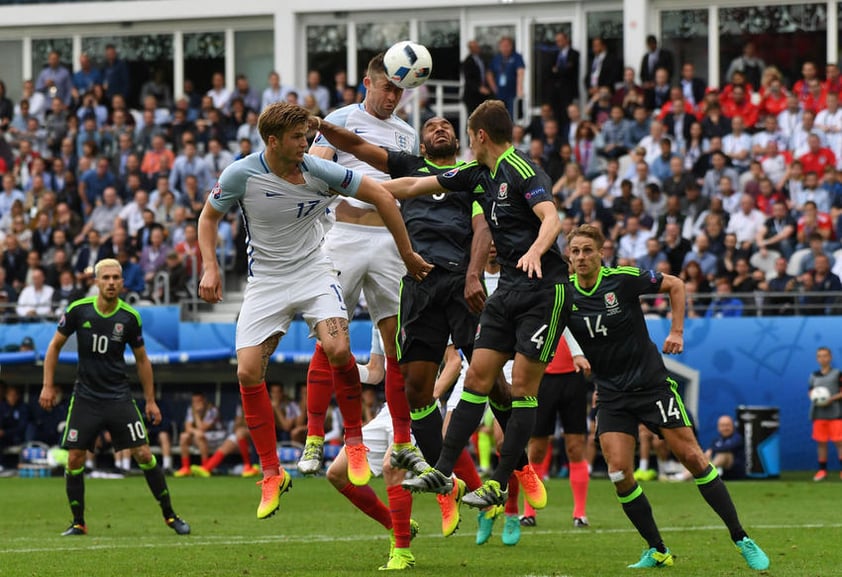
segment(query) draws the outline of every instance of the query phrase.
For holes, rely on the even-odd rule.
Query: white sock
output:
[[[172,469],[172,457],[171,455],[169,456],[163,456],[163,468],[166,469]]]
[[[121,468],[127,471],[131,469],[131,457],[124,457],[122,460]]]
[[[95,464],[93,460],[91,459],[87,459],[85,462],[85,467],[89,469],[95,469]]]
[[[639,469],[644,470],[648,470],[649,468],[649,463],[648,458],[641,458],[639,461]]]

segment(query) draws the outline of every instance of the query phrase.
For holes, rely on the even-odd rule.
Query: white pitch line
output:
[[[73,539],[55,537],[57,541],[65,542],[72,541],[75,546],[11,548],[0,549],[0,555],[50,552],[113,549],[148,549],[226,545],[230,546],[242,545],[282,543],[345,542],[358,542],[385,539],[386,535],[350,536],[312,535],[284,536],[280,535],[261,537],[237,535],[212,535],[199,537],[181,537],[156,543],[141,542],[123,537],[92,537],[98,543],[84,545],[85,536]],[[634,528],[600,529],[543,530],[529,530],[528,534],[550,535],[573,534],[579,535],[596,534],[620,534],[637,533]],[[751,530],[829,529],[834,528],[842,528],[842,523],[824,524],[818,523],[796,525],[782,524],[750,525]],[[704,526],[660,528],[662,532],[690,532],[721,531],[725,530],[721,524]],[[466,532],[453,536],[457,538],[474,538],[474,533]],[[35,540],[31,538],[8,539],[4,542],[17,541],[21,542]],[[444,538],[437,534],[432,538]],[[37,540],[43,542],[43,537]]]

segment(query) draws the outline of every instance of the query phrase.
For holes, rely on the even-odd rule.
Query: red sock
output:
[[[574,501],[573,517],[582,517],[586,516],[586,505],[589,482],[589,477],[588,464],[586,460],[569,463],[569,479]]]
[[[482,481],[477,471],[473,460],[466,447],[460,454],[454,466],[453,471],[457,477],[465,482],[468,491],[474,491],[482,485]]]
[[[274,413],[265,383],[261,382],[258,386],[248,387],[240,386],[240,390],[244,416],[254,445],[257,451],[263,471],[270,474],[280,469],[280,465],[277,450],[277,439],[274,418]]]
[[[396,548],[409,548],[411,539],[410,532],[410,521],[412,505],[412,495],[400,485],[388,486],[387,491],[393,528],[394,532]]]
[[[203,468],[208,471],[211,472],[217,468],[221,464],[225,457],[225,454],[220,451],[216,451],[203,465]]]
[[[237,439],[238,446],[240,451],[243,464],[245,468],[251,468],[250,451],[248,442],[248,438],[243,437]]]
[[[190,455],[189,450],[188,450],[187,454],[182,454],[181,457],[181,468],[184,469],[189,469],[191,465],[191,459]]]
[[[512,473],[509,479],[508,486],[508,496],[505,508],[505,514],[517,516],[519,513],[518,499],[519,495],[519,483],[516,476]]]
[[[325,433],[324,426],[325,418],[334,390],[333,376],[328,359],[320,343],[317,343],[308,368],[307,381],[308,436],[315,436],[324,437]]]
[[[410,430],[411,426],[410,409],[406,395],[404,378],[400,370],[400,366],[396,357],[386,357],[385,395],[387,404],[389,408],[394,430],[394,444],[411,444]]]
[[[361,385],[355,358],[352,356],[346,365],[341,367],[331,366],[336,398],[344,423],[346,443],[362,443],[362,418]]]
[[[540,464],[541,469],[540,469],[539,477],[543,481],[547,474],[551,469],[552,465],[552,459],[553,455],[552,446],[550,446],[546,452],[545,456],[543,460]],[[539,470],[537,466],[533,464],[533,467],[537,473]]]
[[[361,511],[379,523],[388,530],[392,528],[392,520],[389,509],[382,502],[371,487],[367,485],[363,486],[358,486],[348,483],[344,488],[340,489],[340,493],[344,495],[349,501]]]

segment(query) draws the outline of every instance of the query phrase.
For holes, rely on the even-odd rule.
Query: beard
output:
[[[448,141],[447,143],[443,143],[437,146],[431,142],[425,142],[424,145],[426,155],[431,158],[441,158],[455,155],[457,148],[456,141]]]

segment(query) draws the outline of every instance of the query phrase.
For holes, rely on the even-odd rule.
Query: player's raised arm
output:
[[[58,361],[59,353],[68,339],[68,337],[57,331],[48,346],[44,359],[42,389],[39,398],[39,404],[43,409],[48,410],[52,409],[56,401],[56,392],[54,382],[55,369]]]
[[[447,192],[448,189],[441,186],[437,176],[428,176],[426,177],[405,177],[395,179],[381,183],[396,199],[406,199],[426,195],[430,195],[438,193]]]
[[[353,155],[381,172],[388,173],[388,151],[366,141],[352,131],[321,119],[312,115],[309,120],[309,128],[318,130],[328,141],[338,149]],[[313,149],[317,148],[331,150],[327,147],[311,147],[311,155]]]
[[[203,272],[199,286],[199,297],[209,303],[216,303],[222,300],[222,288],[218,262],[216,254],[216,248],[218,237],[218,225],[224,214],[210,205],[210,195],[199,217],[198,224],[198,241],[203,263]]]
[[[663,352],[667,354],[678,354],[683,352],[683,330],[685,314],[685,286],[683,281],[679,278],[668,274],[664,274],[659,292],[669,294],[672,313],[671,318],[671,325],[670,332],[664,341]]]
[[[482,281],[484,266],[488,259],[488,255],[492,239],[491,232],[482,210],[477,202],[473,202],[473,208],[472,223],[473,235],[469,262],[466,274],[464,297],[473,313],[480,313],[484,307],[485,301],[487,296]]]
[[[409,236],[399,210],[394,200],[384,186],[371,178],[364,176],[361,181],[355,196],[360,200],[374,204],[385,225],[393,236],[400,255],[407,267],[408,273],[415,278],[423,279],[433,267],[413,250]]]
[[[518,261],[516,268],[523,270],[531,279],[534,275],[538,278],[542,278],[541,258],[556,241],[562,229],[561,221],[553,203],[549,201],[544,201],[536,204],[531,208],[541,221],[541,225],[536,239],[524,255]]]

